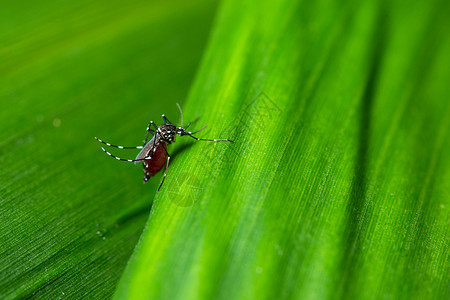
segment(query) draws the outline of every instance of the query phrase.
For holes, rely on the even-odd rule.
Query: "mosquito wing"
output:
[[[139,153],[135,159],[140,161],[136,161],[135,164],[137,164],[141,162],[141,159],[144,159],[154,147],[155,145],[155,136],[153,136],[151,140],[148,142],[147,143]]]

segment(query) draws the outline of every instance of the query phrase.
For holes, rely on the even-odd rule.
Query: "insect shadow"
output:
[[[181,126],[177,126],[170,122],[164,114],[162,116],[164,124],[158,126],[152,121],[150,121],[147,127],[147,132],[145,140],[142,146],[130,146],[132,147],[114,145],[95,137],[96,140],[110,147],[121,149],[141,149],[141,150],[135,159],[124,159],[116,156],[107,151],[102,146],[101,148],[106,154],[118,160],[122,161],[133,162],[137,164],[142,161],[145,175],[144,174],[143,182],[145,183],[153,176],[160,172],[165,165],[164,175],[161,183],[158,188],[158,192],[160,190],[164,182],[171,157],[167,150],[167,145],[176,142],[176,136],[188,136],[198,141],[210,141],[215,142],[222,141],[233,142],[232,140],[226,139],[204,139],[196,137],[194,135],[207,127],[207,125],[194,132],[186,131],[193,123],[189,123],[186,127],[183,127],[183,115],[180,105],[176,103],[180,112],[181,122]],[[177,152],[179,152],[190,147],[191,146],[184,146]],[[150,133],[153,135],[149,142],[148,140]],[[194,122],[198,120],[197,118]]]

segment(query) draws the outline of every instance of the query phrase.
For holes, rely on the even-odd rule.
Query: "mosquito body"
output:
[[[134,162],[136,164],[143,162],[144,174],[143,182],[145,183],[153,176],[162,170],[165,164],[165,169],[163,178],[158,190],[159,191],[164,182],[171,157],[167,150],[167,145],[174,143],[176,140],[176,136],[182,136],[186,135],[198,141],[224,141],[233,142],[232,140],[226,139],[201,139],[192,135],[208,127],[205,126],[194,132],[189,132],[185,130],[192,124],[188,124],[185,129],[183,126],[183,117],[181,109],[177,102],[181,117],[181,126],[177,126],[173,124],[163,115],[164,124],[158,126],[151,120],[147,128],[147,134],[143,146],[126,147],[113,145],[95,137],[96,140],[108,146],[123,149],[142,149],[136,157],[135,159],[126,159],[120,158],[108,152],[102,146],[102,150],[108,155],[120,161]],[[149,134],[152,132],[153,136],[148,142]]]
[[[167,144],[163,141],[157,142],[154,136],[146,145],[141,151],[138,155],[135,160],[135,164],[138,164],[143,158],[143,163],[144,171],[145,175],[143,179],[144,183],[148,181],[150,177],[156,175],[163,167],[169,157],[165,150]]]

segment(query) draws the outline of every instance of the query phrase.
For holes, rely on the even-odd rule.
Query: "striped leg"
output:
[[[160,189],[162,186],[166,177],[167,172],[171,156],[170,158],[170,156],[167,151],[166,147],[163,142],[163,144],[162,145],[167,155],[167,160],[165,169],[162,181],[158,188],[158,193],[160,190]]]
[[[167,159],[167,161],[163,177],[162,181],[159,187],[158,186],[158,191],[159,193],[160,189],[162,186],[166,177],[168,166],[169,166],[170,156],[168,156]]]
[[[117,160],[131,162],[143,161],[144,160],[149,159],[149,157],[145,157],[140,159],[126,159],[120,158],[114,155],[107,151],[102,147],[100,148],[108,155],[116,159]]]
[[[167,124],[173,124],[173,123],[169,121],[165,115],[164,113],[162,116],[162,117],[166,125]]]
[[[198,115],[195,120],[191,122],[190,121],[186,127],[184,127],[184,129],[188,129],[191,125],[195,124],[200,118]]]
[[[125,146],[114,145],[104,141],[96,137],[94,137],[96,140],[108,146],[117,148],[122,149],[141,149],[144,147],[142,146],[133,146],[129,147]]]
[[[213,142],[221,141],[225,141],[234,142],[234,141],[227,139],[201,139],[193,136],[191,132],[187,132],[186,135],[187,135],[194,139],[198,141],[215,141]]]
[[[149,127],[153,125],[157,131],[158,128],[154,122],[152,121],[150,121],[148,126],[147,128],[147,132],[145,140],[143,146],[145,146],[147,144],[148,138],[150,132],[154,133],[157,132]]]

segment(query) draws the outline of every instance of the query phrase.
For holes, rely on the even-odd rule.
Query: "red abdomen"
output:
[[[166,161],[167,157],[167,153],[164,147],[166,147],[165,143],[161,141],[159,145],[157,146],[155,151],[151,159],[145,159],[143,162],[144,171],[145,175],[143,179],[144,183],[148,181],[148,179],[158,173],[163,167]]]

